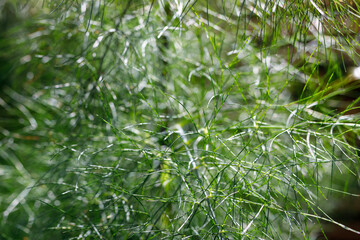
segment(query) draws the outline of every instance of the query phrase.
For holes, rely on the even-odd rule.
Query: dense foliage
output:
[[[8,1],[1,2],[0,78],[1,82],[0,109],[0,210],[1,238],[8,239],[240,239],[317,239],[336,226],[360,234],[334,215],[338,200],[359,198],[358,114],[359,44],[359,6],[357,1],[297,1],[259,0],[193,1],[189,0],[115,1],[88,0],[72,1]]]

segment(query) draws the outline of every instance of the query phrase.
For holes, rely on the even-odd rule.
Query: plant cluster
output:
[[[318,239],[335,225],[355,234],[359,233],[331,215],[339,198],[359,198],[358,174],[359,170],[358,107],[359,97],[354,93],[358,89],[359,17],[359,3],[355,1],[244,0],[208,1],[195,0],[157,1],[45,0],[40,4],[35,1],[15,2],[8,0],[0,6],[2,26],[0,46],[1,79],[0,112],[0,182],[1,237],[5,239],[195,239]],[[16,12],[16,19],[10,19],[10,11]]]

